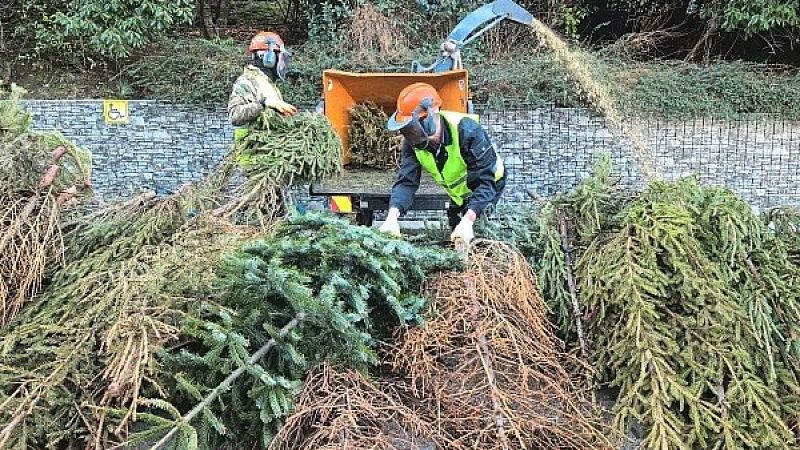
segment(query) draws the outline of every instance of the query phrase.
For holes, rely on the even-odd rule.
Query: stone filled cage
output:
[[[90,150],[94,156],[93,182],[96,193],[105,199],[125,197],[142,190],[154,190],[159,194],[169,193],[188,181],[196,180],[210,172],[230,148],[233,134],[223,107],[199,108],[156,101],[130,101],[131,124],[123,126],[105,125],[102,118],[102,101],[90,100],[61,101],[31,100],[24,105],[32,114],[34,129],[55,130]],[[697,175],[703,183],[728,186],[760,209],[784,205],[800,206],[800,121],[767,115],[732,118],[705,118],[689,120],[674,120],[652,117],[633,118],[649,145],[653,161],[666,179]],[[601,153],[609,153],[621,183],[635,187],[643,183],[629,144],[611,132],[603,117],[584,108],[559,108],[552,105],[495,109],[477,104],[476,111],[503,155],[510,175],[502,204],[515,205],[528,203],[532,195],[545,197],[568,190],[589,174]],[[297,186],[295,198],[313,208],[323,206],[307,197],[308,187]],[[313,110],[315,105],[304,105],[303,109]]]

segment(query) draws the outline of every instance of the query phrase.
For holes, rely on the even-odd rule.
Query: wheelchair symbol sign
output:
[[[104,120],[106,124],[129,124],[128,103],[126,100],[104,100],[103,110]]]

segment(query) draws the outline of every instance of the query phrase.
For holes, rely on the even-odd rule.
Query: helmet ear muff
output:
[[[277,65],[277,54],[274,47],[276,46],[275,41],[268,41],[268,50],[263,54],[262,59],[262,63],[264,67],[274,69]]]

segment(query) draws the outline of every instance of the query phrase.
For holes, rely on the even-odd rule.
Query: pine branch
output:
[[[219,395],[228,390],[235,380],[247,370],[246,366],[242,365],[233,372],[215,388],[199,403],[195,407],[182,417],[179,423],[172,428],[169,432],[150,448],[150,450],[157,450],[169,443],[177,432],[184,426],[190,424],[192,420],[214,401]],[[249,365],[258,363],[277,343],[276,339],[271,339],[250,357],[247,363]],[[305,313],[298,313],[292,320],[280,330],[279,337],[284,338],[290,331],[301,323],[305,317]]]

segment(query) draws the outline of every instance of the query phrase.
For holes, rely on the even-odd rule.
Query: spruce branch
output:
[[[248,368],[243,364],[234,371],[216,387],[199,403],[181,418],[178,424],[177,424],[155,444],[149,450],[157,450],[162,448],[171,441],[175,434],[186,426],[190,424],[198,415],[224,392],[228,390],[231,386]],[[247,362],[247,365],[257,364],[277,343],[276,339],[272,338],[253,354]],[[285,338],[291,330],[298,326],[305,319],[305,314],[301,312],[296,315],[291,321],[280,330],[279,335],[280,338]]]

